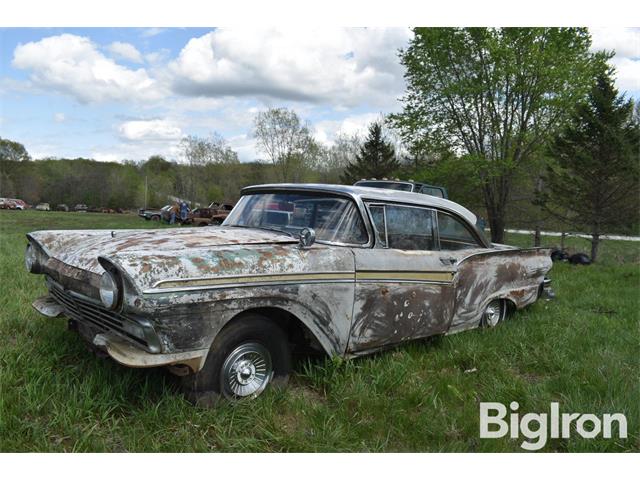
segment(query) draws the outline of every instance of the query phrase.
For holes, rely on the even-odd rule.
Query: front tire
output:
[[[236,320],[218,334],[211,347],[203,369],[199,372],[182,378],[185,393],[188,399],[199,406],[213,407],[223,398],[233,402],[242,400],[255,398],[271,385],[278,386],[286,386],[291,368],[291,353],[285,332],[270,320],[260,315],[247,315]]]

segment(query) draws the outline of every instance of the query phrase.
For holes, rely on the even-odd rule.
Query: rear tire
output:
[[[156,215],[152,216],[151,215],[151,220],[154,221],[159,222],[160,220],[160,216]]]
[[[198,406],[211,407],[226,399],[233,402],[257,397],[269,386],[286,386],[291,368],[291,352],[285,332],[265,316],[251,314],[238,319],[219,333],[212,345],[202,371],[182,378],[182,384],[186,397]]]
[[[483,313],[481,321],[481,326],[488,328],[493,328],[503,321],[506,316],[507,305],[505,300],[501,299],[493,300],[488,304]]]

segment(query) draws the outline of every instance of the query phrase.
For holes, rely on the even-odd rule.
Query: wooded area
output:
[[[0,138],[0,197],[21,198],[29,203],[74,204],[113,208],[162,207],[173,197],[204,205],[214,201],[234,202],[245,185],[275,182],[351,183],[364,177],[408,179],[447,187],[451,200],[461,203],[488,221],[493,241],[502,242],[505,227],[570,231],[580,228],[596,233],[637,234],[639,222],[638,154],[639,106],[612,87],[615,72],[606,65],[613,52],[590,52],[591,38],[586,28],[416,28],[408,47],[398,54],[406,70],[407,91],[399,113],[381,117],[369,126],[368,137],[340,134],[328,145],[314,139],[313,126],[291,109],[273,108],[256,113],[252,133],[260,158],[244,164],[221,136],[214,132],[208,137],[185,136],[180,143],[180,156],[168,159],[161,151],[144,161],[98,162],[88,159],[49,158],[32,160],[22,144]],[[592,144],[589,158],[582,155],[578,164],[569,165],[557,148],[577,121],[576,112],[586,112],[595,84],[604,82],[612,85],[604,106],[593,114],[593,129],[608,129],[599,146]],[[593,200],[571,207],[581,174],[594,176],[596,171],[600,185],[625,185],[614,192],[596,188],[584,193]],[[607,221],[586,222],[585,205],[606,205]],[[553,176],[563,178],[562,188]],[[606,124],[614,116],[618,123]],[[609,113],[617,107],[617,117]]]

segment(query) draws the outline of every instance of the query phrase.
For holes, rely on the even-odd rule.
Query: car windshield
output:
[[[409,183],[398,182],[388,181],[361,181],[354,184],[357,186],[377,188],[391,189],[395,190],[411,192],[413,187],[413,185]]]
[[[361,216],[354,202],[346,198],[324,194],[308,193],[257,193],[243,196],[222,225],[227,226],[249,227],[280,231],[296,237],[303,228],[313,228],[318,241],[349,244],[365,244],[369,239]]]

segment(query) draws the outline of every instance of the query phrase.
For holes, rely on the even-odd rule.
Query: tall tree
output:
[[[546,191],[540,198],[541,203],[553,214],[577,228],[587,228],[591,235],[591,260],[596,262],[601,234],[607,230],[627,225],[637,225],[640,208],[639,196],[640,164],[639,160],[640,137],[640,126],[634,112],[633,102],[619,95],[609,72],[597,76],[587,101],[579,106],[571,121],[554,139],[549,148],[550,163],[545,179]]]
[[[18,142],[13,141],[8,139],[4,139],[0,137],[0,161],[27,161],[31,159],[29,154],[24,146]]]
[[[355,158],[355,162],[348,165],[340,179],[345,183],[350,184],[357,180],[364,178],[380,178],[388,176],[398,169],[400,166],[395,154],[395,150],[392,144],[384,138],[382,123],[377,121],[370,124],[368,135]]]
[[[392,124],[397,127],[413,152],[449,150],[472,161],[475,173],[480,179],[493,242],[503,242],[506,208],[514,175],[543,147],[547,138],[559,127],[578,100],[586,96],[597,60],[589,51],[591,40],[587,30],[578,28],[416,28],[409,47],[400,53],[402,63],[406,68],[407,91],[403,101],[403,112],[391,117]]]
[[[280,173],[281,181],[300,181],[300,176],[311,156],[316,155],[317,145],[311,134],[309,126],[303,123],[295,111],[282,108],[271,108],[256,115],[254,122],[254,135],[257,140],[258,147],[269,159]]]
[[[188,136],[183,138],[180,143],[182,155],[190,167],[185,173],[185,178],[181,179],[185,190],[184,192],[192,202],[199,199],[208,200],[210,185],[217,180],[214,170],[208,167],[215,165],[239,163],[237,153],[230,148],[224,138],[216,132],[208,137]]]

